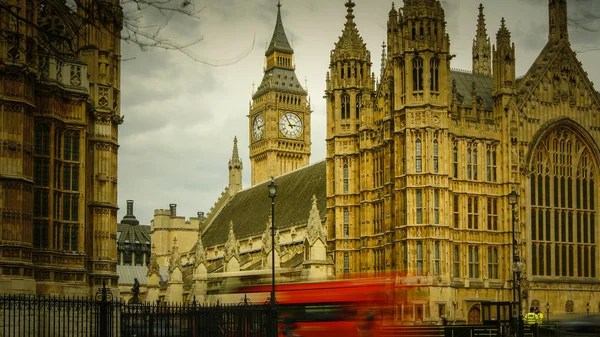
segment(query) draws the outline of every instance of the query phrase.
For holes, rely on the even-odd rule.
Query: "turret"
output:
[[[388,15],[388,24],[387,22],[388,32],[387,36],[388,38],[387,44],[388,46],[388,54],[394,54],[396,50],[394,49],[397,44],[397,40],[399,37],[397,34],[399,27],[399,23],[402,19],[402,13],[400,13],[395,9],[395,5],[392,1],[392,7]]]
[[[228,188],[230,195],[235,195],[238,191],[242,190],[242,171],[243,167],[242,162],[239,156],[237,142],[237,137],[234,137],[234,141],[232,157],[228,164],[229,170],[229,188]]]
[[[330,77],[326,90],[326,97],[328,101],[328,131],[327,138],[331,137],[335,134],[345,133],[345,134],[358,132],[360,120],[362,91],[366,89],[370,91],[374,89],[374,83],[371,73],[371,57],[362,38],[359,33],[354,20],[353,8],[356,4],[349,0],[345,5],[347,9],[346,21],[343,32],[330,55]]]
[[[567,4],[567,0],[549,0],[549,41],[553,41],[568,40]]]
[[[511,43],[511,34],[505,24],[505,20],[503,17],[501,21],[501,26],[496,36],[496,45],[493,51],[493,71],[494,77],[493,96],[496,97],[503,95],[510,95],[514,93],[516,75],[515,68],[515,50],[514,43]]]
[[[474,74],[479,74],[489,76],[491,75],[491,43],[486,30],[485,19],[483,11],[484,7],[481,3],[479,6],[479,13],[478,20],[476,37],[473,41],[473,60],[472,65]]]
[[[397,109],[403,105],[430,103],[435,104],[445,104],[447,100],[449,81],[444,81],[449,75],[449,55],[450,45],[449,38],[446,32],[445,15],[439,0],[406,0],[402,9],[402,15],[399,20],[397,32],[388,32],[388,42],[396,44],[388,46],[390,55],[398,66],[394,76],[393,110]],[[392,33],[395,37],[389,37]]]

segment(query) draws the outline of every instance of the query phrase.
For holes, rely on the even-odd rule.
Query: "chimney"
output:
[[[127,205],[127,216],[133,216],[133,208],[134,200],[128,200],[126,201]]]
[[[126,214],[121,221],[121,224],[138,225],[140,221],[138,221],[133,213],[133,207],[134,201],[132,200],[127,200],[126,203]]]
[[[170,215],[171,217],[175,217],[176,215],[176,210],[177,204],[172,204],[168,205],[170,206]]]

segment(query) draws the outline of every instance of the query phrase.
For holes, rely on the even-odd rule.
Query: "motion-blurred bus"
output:
[[[287,284],[277,284],[275,297],[279,308],[279,336],[326,337],[341,336],[345,337],[378,336],[387,314],[391,309],[393,292],[391,280],[386,278],[363,278],[359,279],[341,280],[323,282]],[[255,303],[259,301],[267,301],[270,296],[271,286],[267,285],[258,286],[242,287],[238,291],[248,296]]]

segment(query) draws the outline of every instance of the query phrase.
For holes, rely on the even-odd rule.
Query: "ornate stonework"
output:
[[[103,1],[110,10],[106,14],[119,16],[100,24],[96,12],[85,13],[62,2],[51,2],[42,7],[23,3],[14,22],[28,22],[28,30],[19,25],[8,25],[5,32],[10,37],[0,42],[0,80],[3,89],[0,95],[0,108],[4,117],[0,127],[0,194],[1,231],[0,247],[11,247],[0,258],[0,292],[39,294],[86,295],[93,293],[102,279],[109,279],[109,286],[116,288],[117,174],[118,122],[111,128],[96,128],[98,109],[102,109],[103,118],[116,122],[122,121],[119,109],[120,48],[121,10],[118,0]],[[114,81],[103,81],[100,77],[105,65],[114,71]],[[103,66],[96,60],[98,54],[109,55]],[[85,26],[76,21],[81,19],[88,20]],[[19,2],[9,1],[11,7]],[[101,130],[92,135],[90,130]]]

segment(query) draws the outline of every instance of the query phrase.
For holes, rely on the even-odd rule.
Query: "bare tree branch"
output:
[[[115,7],[107,0],[97,0],[91,1],[75,0],[62,0],[33,0],[35,4],[39,1],[39,19],[34,22],[31,18],[25,16],[24,11],[18,11],[14,1],[8,0],[0,0],[0,20],[10,22],[0,22],[3,27],[16,26],[4,32],[6,36],[18,31],[18,25],[23,24],[34,29],[37,33],[38,39],[41,43],[40,48],[57,55],[66,54],[76,55],[80,46],[94,41],[82,41],[87,37],[79,32],[87,26],[92,26],[108,33],[113,34],[124,42],[139,46],[141,50],[161,49],[180,52],[195,61],[213,66],[222,66],[237,63],[254,49],[254,39],[247,50],[230,60],[211,60],[198,56],[189,49],[203,40],[202,36],[185,42],[175,41],[162,34],[165,29],[174,19],[187,18],[193,20],[200,20],[200,14],[205,8],[196,9],[191,0],[120,0],[122,11],[114,11]],[[59,18],[60,25],[53,20],[44,20],[48,15]],[[115,24],[123,29],[117,33],[113,27]],[[149,26],[145,21],[154,21]],[[79,39],[82,43],[75,43]],[[20,48],[22,43],[17,42]]]

